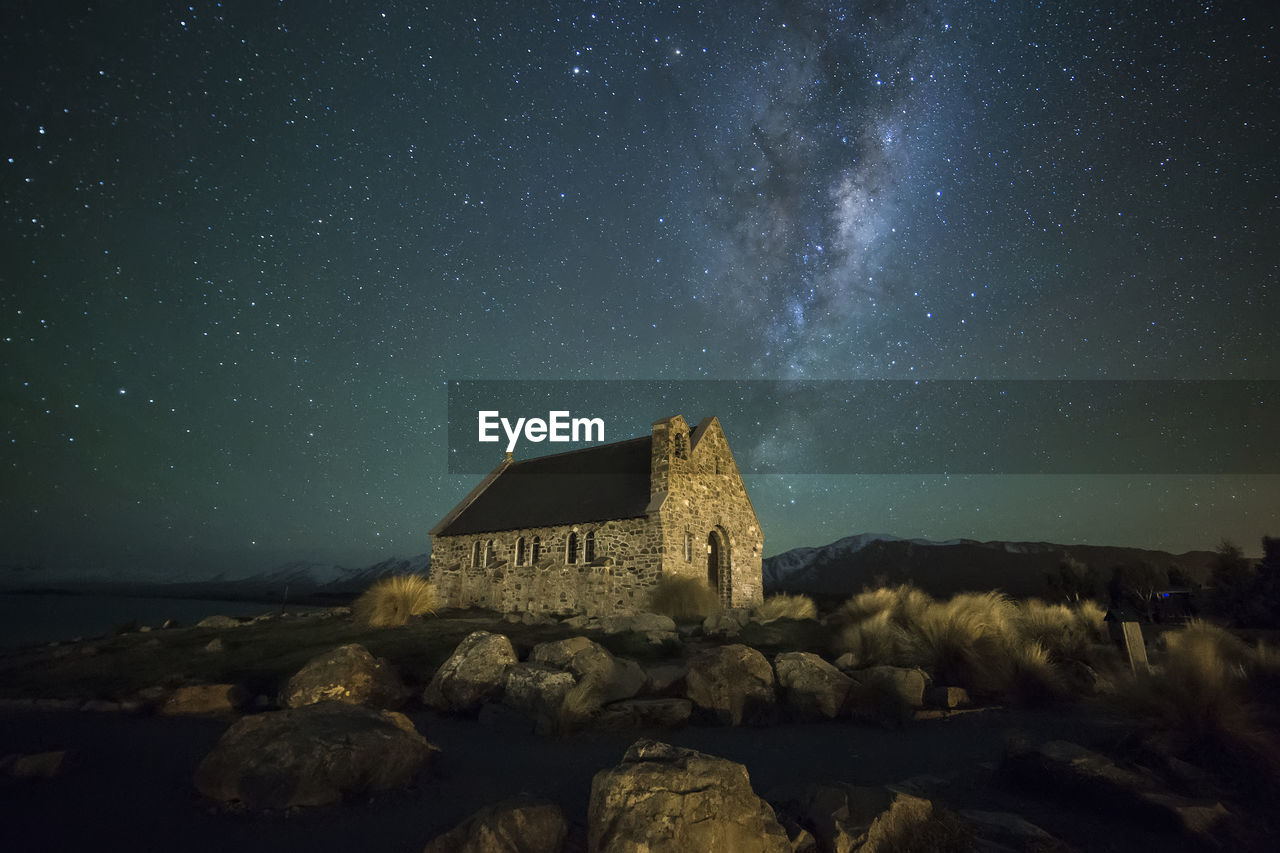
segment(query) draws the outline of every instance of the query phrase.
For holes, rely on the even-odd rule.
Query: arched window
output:
[[[485,567],[496,563],[496,552],[495,543],[493,539],[487,541],[485,549]]]
[[[530,551],[530,565],[536,565],[540,558],[541,554],[541,544],[540,537],[533,536]]]
[[[482,544],[478,539],[473,545],[471,563],[472,567],[480,567],[482,558]]]
[[[517,538],[514,550],[516,565],[525,565],[527,555],[525,538],[522,536]]]
[[[588,563],[594,562],[596,558],[596,540],[594,531],[590,531],[585,534],[584,551],[584,561]]]
[[[566,562],[570,564],[578,563],[578,536],[576,532],[570,532],[567,539],[566,550]]]

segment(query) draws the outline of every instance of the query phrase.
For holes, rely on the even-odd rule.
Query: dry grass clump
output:
[[[801,594],[791,595],[783,593],[768,596],[755,610],[754,615],[755,620],[762,623],[772,622],[781,619],[804,620],[817,620],[817,608],[812,598]]]
[[[895,587],[866,590],[852,597],[833,614],[833,621],[851,624],[884,613],[892,621],[901,626],[914,622],[934,601],[928,594],[908,584]]]
[[[353,612],[357,621],[375,627],[405,626],[410,618],[434,613],[438,604],[435,588],[424,576],[416,574],[386,576],[374,582],[353,604]]]
[[[1144,719],[1164,737],[1172,750],[1202,766],[1219,771],[1224,777],[1253,791],[1280,787],[1280,747],[1273,733],[1267,731],[1261,720],[1268,694],[1265,672],[1275,664],[1274,655],[1266,648],[1252,649],[1225,629],[1195,619],[1181,630],[1167,634],[1162,664],[1149,675],[1136,676],[1122,683],[1116,697],[1120,705]]]
[[[1048,605],[1035,599],[1020,604],[997,592],[960,594],[947,601],[937,601],[911,586],[865,591],[846,602],[833,617],[844,624],[837,634],[836,653],[852,653],[858,665],[918,666],[930,672],[937,683],[967,687],[971,692],[1034,701],[1062,695],[1067,691],[1067,672],[1087,682],[1096,643],[1105,641],[1102,609],[1091,601],[1078,606]]]
[[[678,622],[700,621],[719,612],[720,604],[717,592],[705,581],[699,578],[675,576],[664,576],[654,588],[651,594],[649,607],[652,612],[668,616]]]
[[[913,646],[913,636],[904,627],[893,620],[891,611],[884,610],[843,627],[837,636],[836,653],[851,653],[858,667],[882,665],[908,666]]]
[[[1017,644],[1011,633],[1014,606],[1007,597],[993,592],[961,594],[946,602],[936,602],[922,613],[912,632],[914,642],[914,663],[932,673],[939,683],[963,686],[977,693],[1002,693],[1009,686],[1012,667],[1012,650]]]
[[[1252,728],[1251,712],[1246,706],[1248,649],[1239,639],[1215,625],[1196,620],[1180,630],[1166,634],[1162,668],[1147,676],[1135,678],[1125,685],[1120,698],[1123,703],[1189,742],[1207,739],[1217,740]]]
[[[1095,657],[1095,646],[1108,642],[1103,609],[1094,601],[1086,600],[1076,605],[1048,604],[1035,598],[1019,603],[1013,616],[1015,630],[1024,640],[1039,643],[1059,662],[1074,661],[1091,664]]]

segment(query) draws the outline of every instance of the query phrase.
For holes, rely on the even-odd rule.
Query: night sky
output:
[[[0,564],[125,577],[252,573],[294,559],[358,565],[429,550],[427,531],[477,480],[448,472],[448,418],[445,383],[455,379],[866,379],[1278,379],[1280,83],[1272,63],[1277,19],[1273,2],[1077,3],[530,3],[301,3],[85,4],[6,2],[0,12],[0,354],[3,414]],[[865,531],[934,538],[1024,539],[1194,549],[1231,537],[1253,554],[1263,533],[1280,534],[1280,475],[945,475],[749,475],[768,554]],[[609,441],[641,434],[664,415],[719,415],[734,446],[857,440],[828,433],[819,414],[660,410],[641,402],[609,422]],[[575,414],[593,415],[591,399],[566,402]]]

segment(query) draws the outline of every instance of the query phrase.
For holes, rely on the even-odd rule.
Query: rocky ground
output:
[[[894,849],[892,835],[910,829],[917,849],[1089,850],[1265,848],[1254,820],[1192,767],[1135,759],[1133,726],[1089,701],[1038,707],[948,707],[967,698],[912,671],[860,671],[853,661],[826,661],[813,626],[719,626],[679,631],[669,623],[520,625],[473,613],[370,633],[339,613],[288,623],[230,621],[196,628],[149,632],[23,652],[0,660],[6,700],[0,708],[1,825],[11,849],[362,850],[613,849],[800,850]],[[526,839],[525,848],[500,846],[510,835]]]

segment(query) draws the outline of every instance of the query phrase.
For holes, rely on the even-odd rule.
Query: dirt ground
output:
[[[558,740],[419,711],[410,714],[420,731],[444,750],[434,768],[421,776],[413,787],[335,806],[264,815],[228,812],[202,800],[191,784],[195,768],[227,725],[226,721],[103,713],[9,710],[0,711],[0,754],[69,748],[73,754],[61,777],[47,782],[7,782],[0,798],[0,846],[13,851],[109,850],[268,851],[414,851],[482,805],[524,791],[550,798],[565,808],[580,843],[593,774],[618,762],[628,744],[645,735],[741,762],[748,768],[755,790],[766,797],[777,788],[817,781],[840,781],[868,785],[900,783],[913,777],[926,794],[951,807],[1014,811],[1080,850],[1178,849],[1186,840],[1133,826],[1119,817],[1048,801],[1001,786],[993,774],[1007,736],[1018,731],[1038,740],[1062,738],[1088,745],[1104,744],[1119,736],[1115,726],[1076,705],[1057,709],[984,711],[920,721],[896,731],[847,722],[753,728],[690,727],[668,732],[582,733]]]

